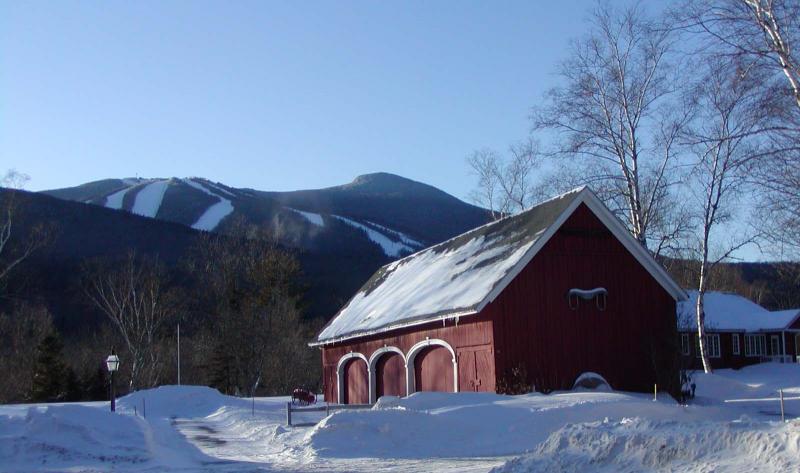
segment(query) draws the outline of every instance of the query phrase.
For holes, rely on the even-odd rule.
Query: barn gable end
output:
[[[667,373],[669,358],[674,349],[675,332],[675,299],[638,261],[586,205],[581,205],[559,229],[537,255],[483,312],[493,321],[493,337],[497,347],[496,370],[498,381],[512,381],[514,369],[523,368],[537,389],[570,389],[578,376],[585,372],[599,373],[616,389],[639,391],[651,390],[655,382],[665,386],[668,380],[659,378],[658,372]],[[570,301],[568,295],[571,289],[587,290],[601,287],[606,290],[603,305],[597,299]]]

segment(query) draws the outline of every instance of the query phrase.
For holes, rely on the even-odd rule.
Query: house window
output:
[[[766,356],[766,341],[764,335],[751,335],[745,334],[745,355],[749,357],[762,356]]]
[[[740,343],[739,334],[732,334],[732,351],[734,355],[740,355]]]
[[[719,334],[708,334],[704,336],[707,353],[710,358],[721,358],[720,349]],[[695,337],[695,344],[696,356],[699,358],[701,355],[699,344],[699,337]]]
[[[689,334],[681,334],[681,353],[686,356],[690,355],[690,349]]]

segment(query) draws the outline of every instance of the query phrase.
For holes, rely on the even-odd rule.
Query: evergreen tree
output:
[[[66,365],[63,359],[63,344],[56,333],[52,333],[43,338],[37,348],[37,355],[34,367],[31,392],[28,398],[34,402],[50,402],[62,400],[66,397],[67,381],[70,369]]]
[[[84,400],[84,394],[82,385],[76,373],[71,367],[67,367],[64,378],[63,391],[64,393],[63,400],[69,402],[74,402]]]
[[[99,365],[96,370],[86,372],[82,379],[81,383],[83,387],[84,399],[91,401],[109,400],[109,382],[106,369]]]

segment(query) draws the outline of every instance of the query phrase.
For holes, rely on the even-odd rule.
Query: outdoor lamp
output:
[[[114,372],[118,370],[119,365],[120,361],[118,356],[115,353],[112,347],[112,353],[105,360],[107,368],[110,374],[110,408],[111,412],[115,412],[115,401],[114,384],[113,380]]]

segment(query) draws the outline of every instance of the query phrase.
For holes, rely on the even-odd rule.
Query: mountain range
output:
[[[202,178],[108,179],[88,183],[74,187],[45,191],[41,193],[62,199],[86,203],[180,224],[202,231],[226,232],[236,223],[241,221],[263,227],[280,243],[289,247],[326,252],[368,252],[377,250],[388,258],[397,258],[444,240],[486,222],[488,217],[485,210],[466,203],[434,187],[388,173],[377,173],[359,176],[349,184],[322,189],[285,192],[272,192],[232,187]]]
[[[16,193],[20,211],[16,223],[16,237],[24,237],[31,228],[44,222],[53,228],[52,242],[31,257],[10,288],[11,298],[32,299],[31,293],[49,308],[60,328],[67,331],[79,329],[100,315],[86,304],[79,279],[85,261],[94,257],[120,258],[130,251],[157,257],[168,266],[177,266],[189,255],[203,232],[231,233],[240,228],[242,223],[261,227],[282,246],[295,253],[300,263],[305,294],[304,306],[307,317],[329,319],[381,265],[456,235],[488,221],[489,215],[484,209],[468,204],[434,187],[391,174],[377,173],[357,177],[351,183],[323,189],[276,192],[236,188],[201,178],[105,179],[63,189]],[[9,192],[0,190],[0,200]]]

